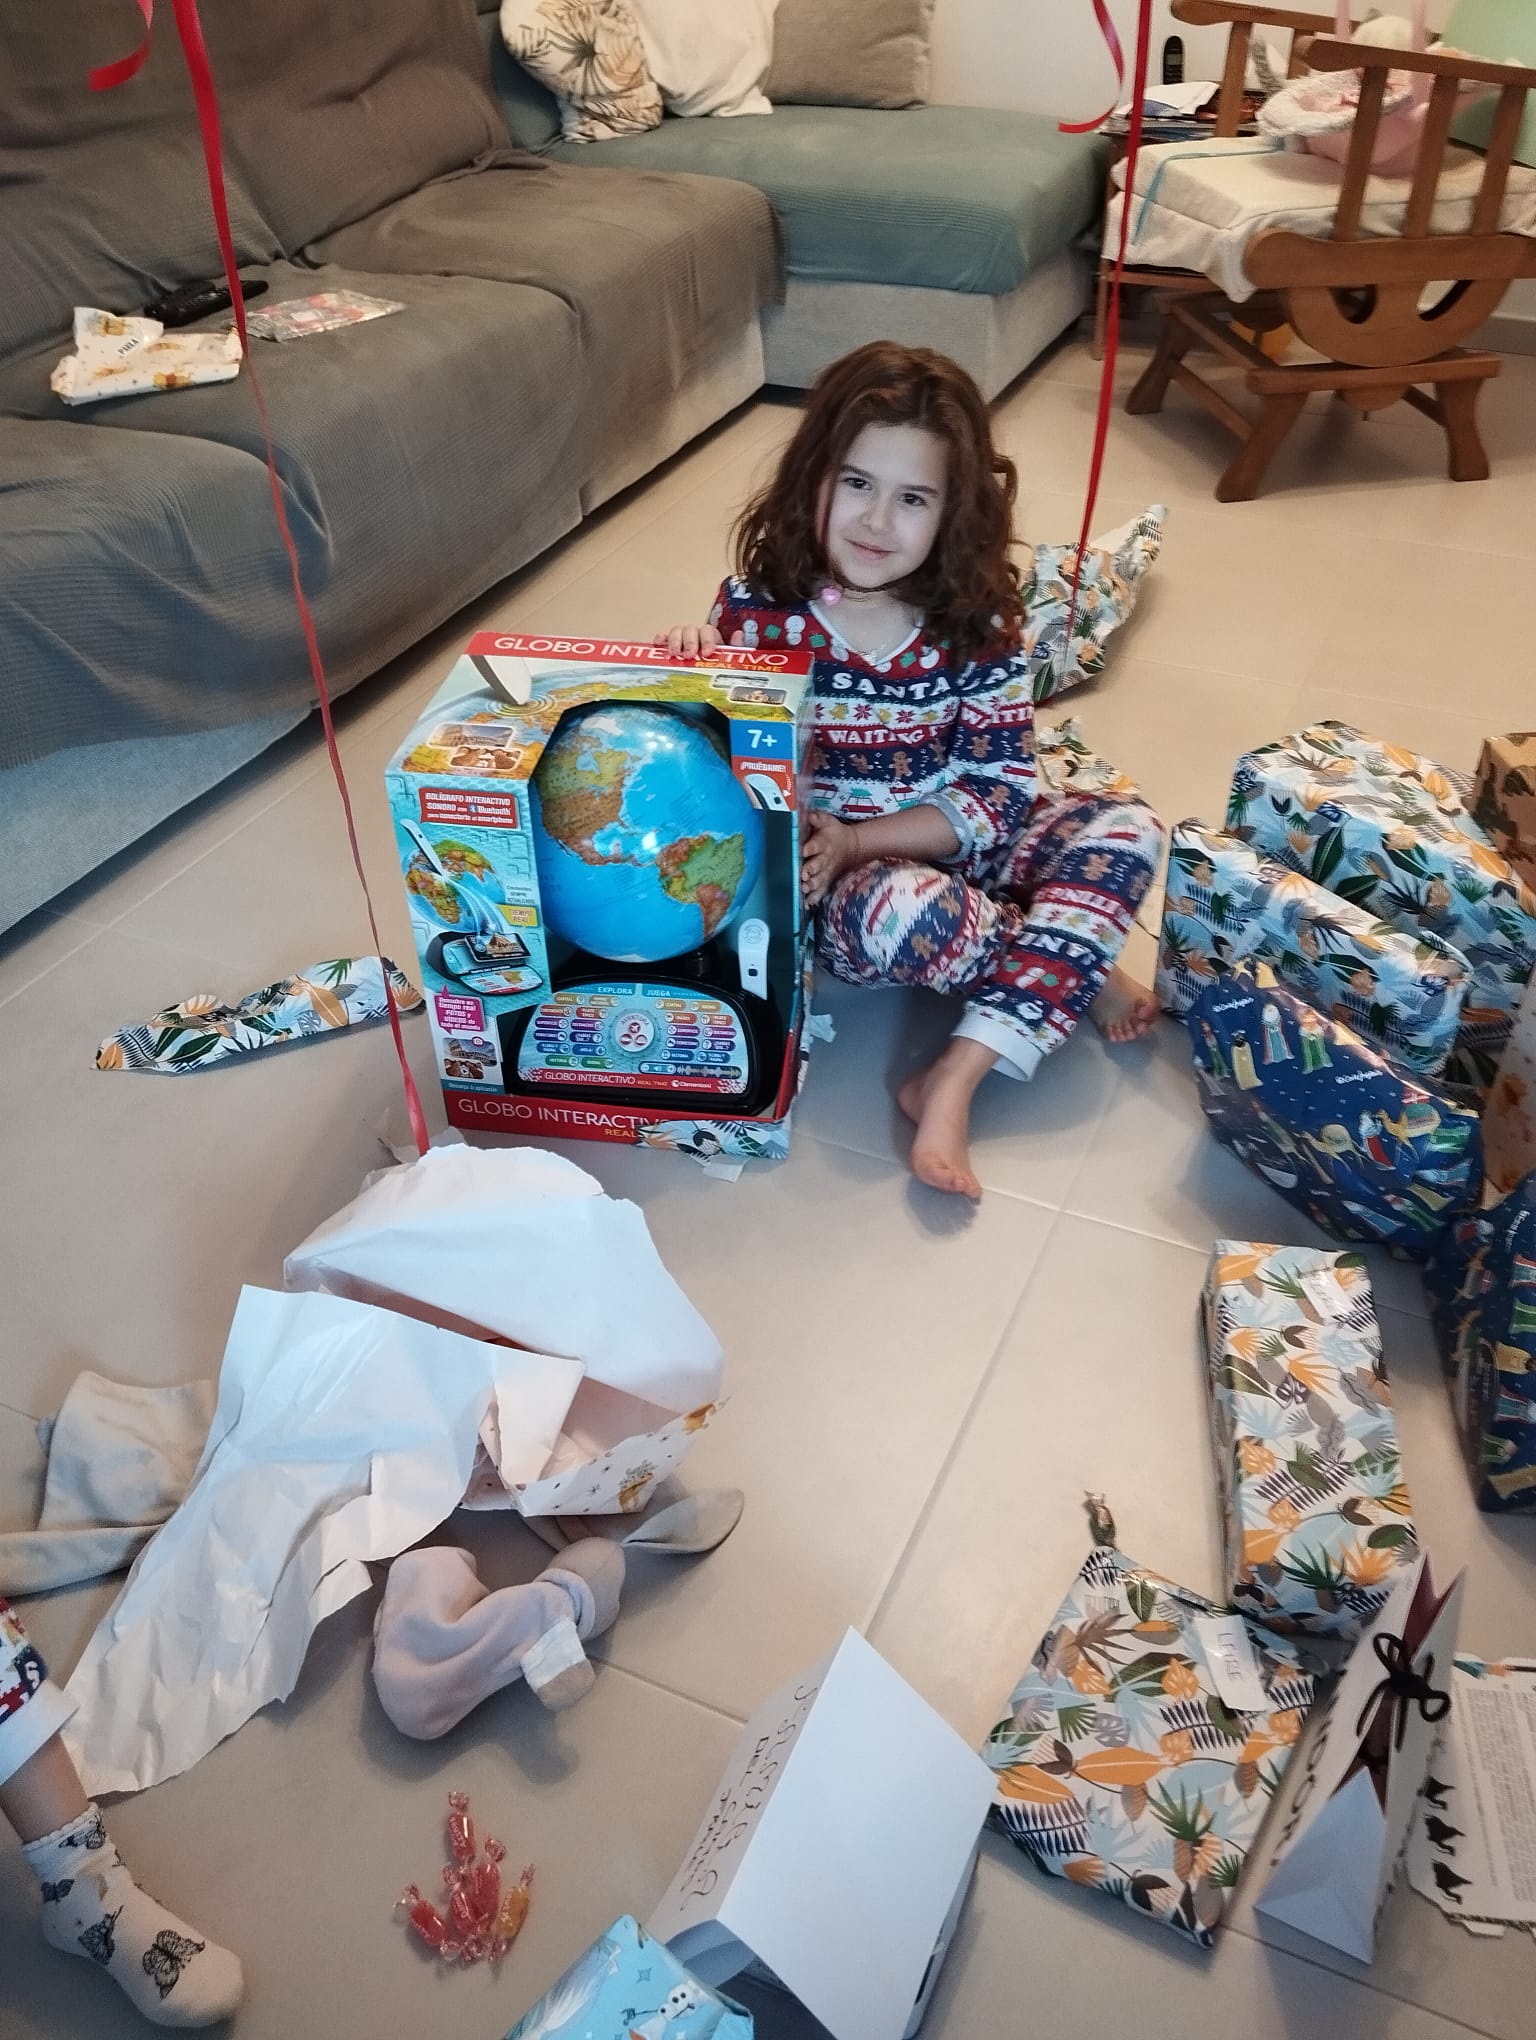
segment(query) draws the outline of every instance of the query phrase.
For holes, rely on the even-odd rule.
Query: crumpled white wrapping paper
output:
[[[677,1414],[714,1401],[720,1392],[724,1359],[717,1338],[662,1263],[638,1206],[606,1196],[597,1180],[563,1157],[535,1148],[477,1149],[458,1145],[432,1148],[406,1169],[387,1169],[369,1178],[354,1202],[318,1228],[284,1263],[288,1289],[322,1289],[492,1334],[538,1350],[579,1359],[591,1378]]]
[[[146,1787],[188,1768],[265,1704],[292,1692],[314,1627],[370,1585],[365,1562],[392,1557],[429,1534],[463,1497],[491,1399],[518,1413],[515,1457],[529,1478],[545,1465],[582,1372],[572,1361],[504,1348],[345,1299],[244,1289],[231,1327],[212,1430],[186,1500],[139,1557],[118,1600],[91,1639],[67,1687],[79,1711],[66,1735],[88,1790],[97,1793]]]

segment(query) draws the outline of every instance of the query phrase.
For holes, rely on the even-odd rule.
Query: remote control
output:
[[[230,308],[232,301],[227,285],[220,281],[190,285],[168,293],[146,305],[142,314],[169,328],[182,327]],[[270,286],[264,281],[242,281],[242,293],[247,301],[266,292]]]

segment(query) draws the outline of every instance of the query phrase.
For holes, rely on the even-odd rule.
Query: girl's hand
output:
[[[817,906],[841,876],[866,860],[859,846],[858,827],[843,822],[823,811],[813,810],[807,818],[808,831],[802,854],[802,897],[808,909]]]
[[[700,625],[678,625],[657,636],[656,643],[665,647],[674,659],[692,660],[703,657],[720,648],[722,641],[721,635],[714,625],[707,623]]]

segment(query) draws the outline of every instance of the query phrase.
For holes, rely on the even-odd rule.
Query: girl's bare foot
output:
[[[1158,1019],[1159,1007],[1153,994],[1115,965],[1090,1010],[1090,1017],[1106,1040],[1119,1044],[1134,1041],[1148,1032]]]
[[[898,1091],[898,1104],[916,1128],[910,1159],[911,1172],[922,1182],[941,1190],[979,1201],[983,1190],[972,1168],[969,1153],[969,1117],[972,1098],[979,1083],[996,1060],[996,1053],[978,1041],[956,1036],[927,1069],[907,1081]]]

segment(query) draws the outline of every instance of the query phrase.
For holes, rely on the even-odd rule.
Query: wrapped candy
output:
[[[447,1836],[452,1861],[442,1871],[447,1916],[412,1884],[407,1886],[396,1904],[413,1933],[444,1960],[468,1966],[483,1960],[499,1961],[518,1934],[527,1916],[534,1870],[529,1864],[513,1887],[503,1892],[501,1869],[507,1851],[495,1837],[486,1837],[481,1858],[476,1861],[476,1835],[466,1794],[450,1793]]]

